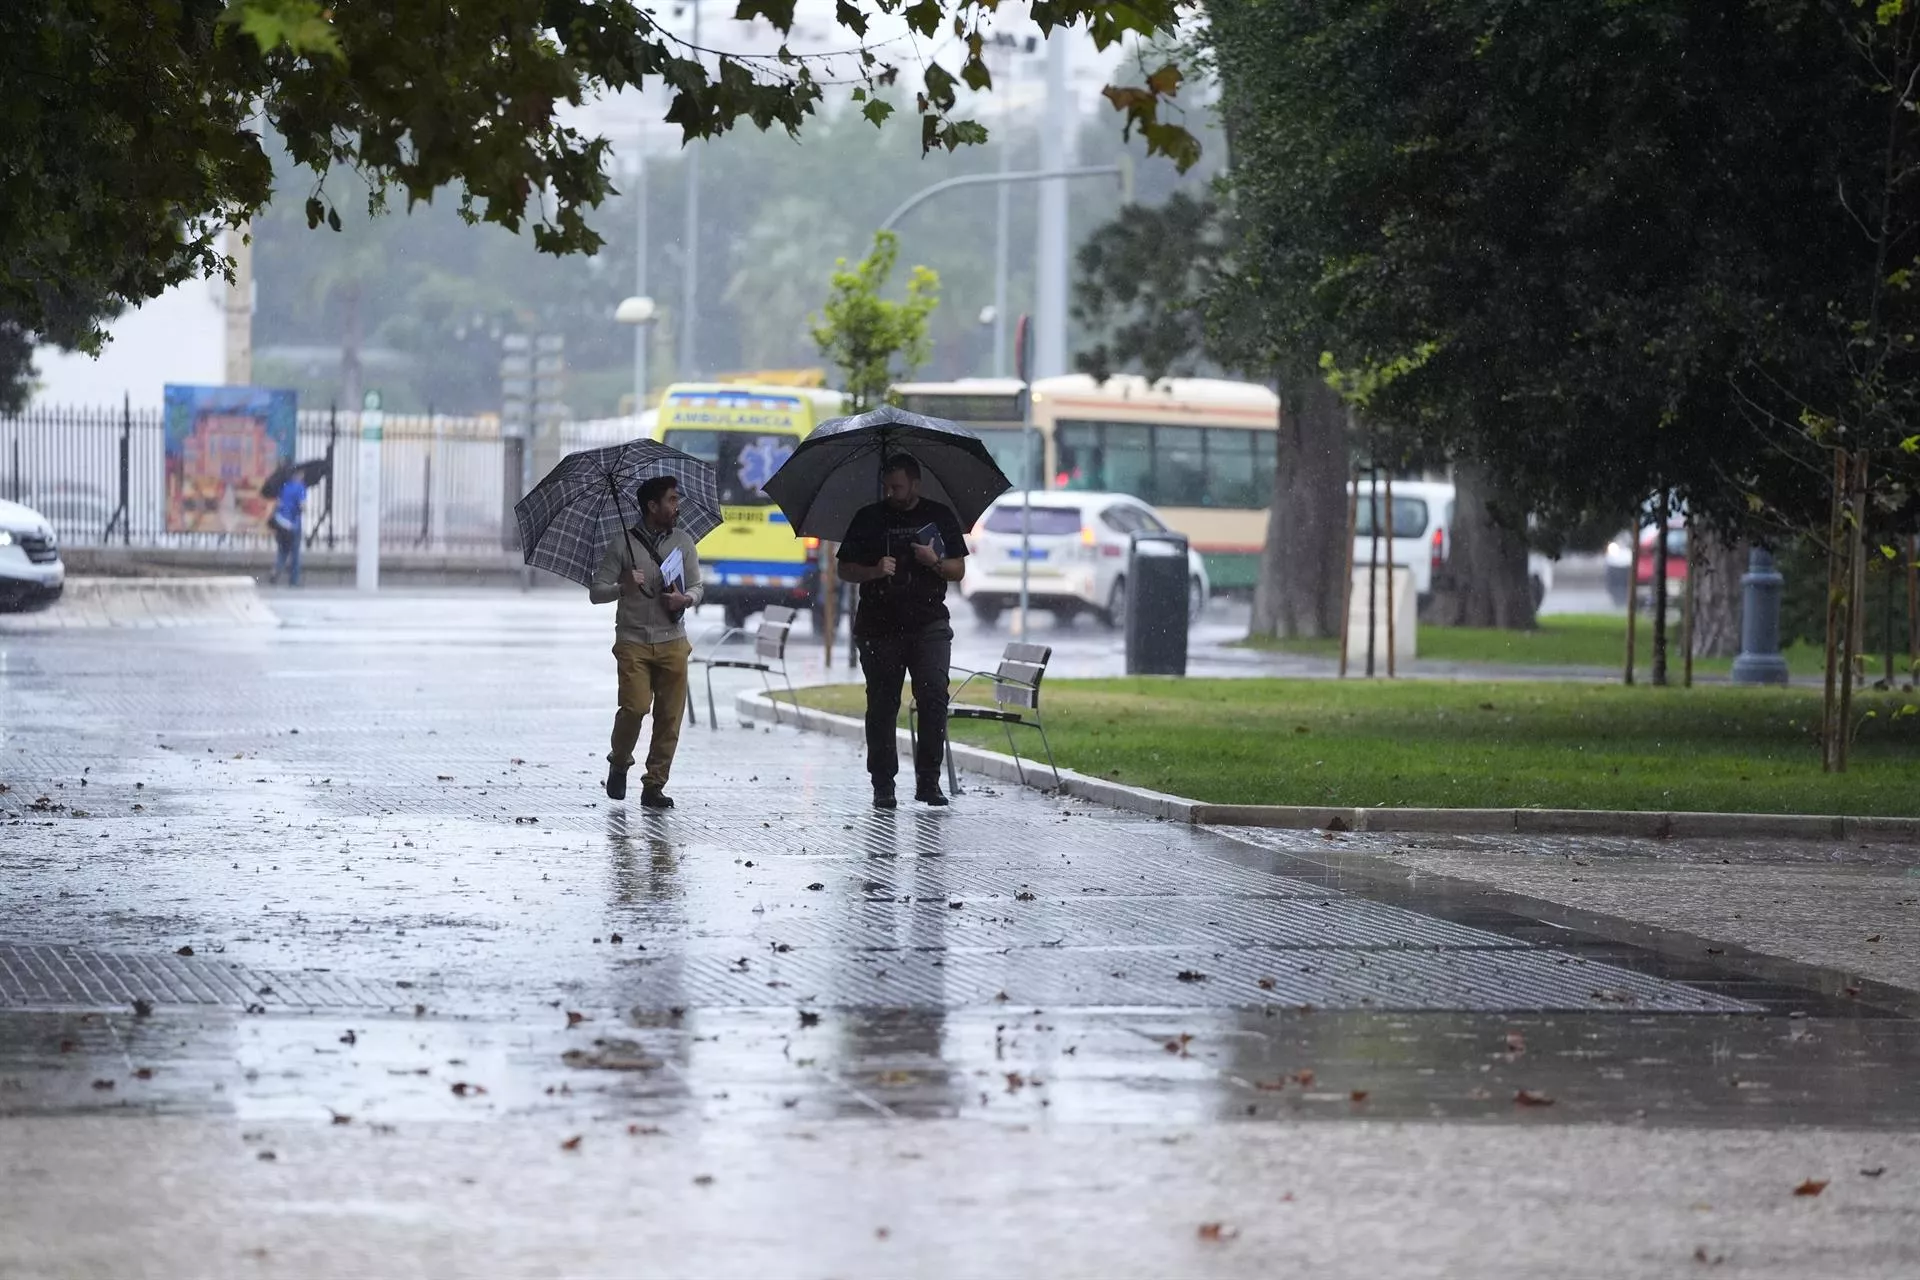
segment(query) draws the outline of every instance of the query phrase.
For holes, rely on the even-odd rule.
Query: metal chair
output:
[[[754,632],[755,660],[691,657],[688,665],[704,665],[711,728],[718,729],[718,720],[712,685],[712,674],[715,669],[751,670],[760,673],[775,710],[776,723],[780,722],[777,694],[771,683],[771,677],[778,675],[786,685],[790,699],[797,704],[797,696],[786,668],[785,651],[792,628],[798,616],[796,609],[772,605],[765,609]],[[689,681],[687,708],[689,720],[698,725],[694,700]],[[718,644],[724,645],[729,637],[742,632],[741,628],[729,628],[721,634]]]
[[[1022,785],[1025,785],[1024,767],[1011,731],[1016,726],[1033,728],[1039,733],[1057,789],[1063,784],[1041,719],[1040,700],[1041,683],[1051,656],[1051,646],[1014,642],[1007,644],[995,672],[990,673],[953,668],[966,677],[949,697],[948,719],[995,721],[1003,725]],[[960,703],[961,696],[976,679],[991,682],[992,707]],[[950,792],[960,794],[950,735],[944,751]],[[910,739],[917,745],[917,704],[909,706]]]

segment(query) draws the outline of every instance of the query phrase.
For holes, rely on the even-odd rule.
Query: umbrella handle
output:
[[[616,509],[621,517],[623,535],[628,545],[630,561],[637,567],[638,559],[633,544],[631,525],[625,516],[624,505],[617,482],[612,471],[608,470],[605,474],[616,501]]]

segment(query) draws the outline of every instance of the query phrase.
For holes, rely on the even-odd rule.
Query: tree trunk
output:
[[[1433,624],[1526,630],[1536,625],[1527,561],[1523,511],[1516,506],[1507,515],[1512,528],[1495,523],[1495,496],[1490,476],[1478,463],[1458,463],[1455,467],[1455,508],[1449,534],[1451,544],[1446,563],[1434,586],[1434,598],[1428,621]]]
[[[1340,398],[1314,371],[1304,371],[1300,376],[1283,377],[1273,499],[1252,610],[1252,634],[1274,637],[1322,637],[1338,635],[1346,550],[1344,543],[1348,447],[1345,410]]]
[[[1692,556],[1691,567],[1700,576],[1694,590],[1693,653],[1700,657],[1732,657],[1739,652],[1744,589],[1741,582],[1751,550],[1746,543],[1728,541],[1717,533],[1696,528],[1690,531],[1690,546],[1697,539],[1697,549]]]

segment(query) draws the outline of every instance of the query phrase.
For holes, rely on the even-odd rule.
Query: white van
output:
[[[1455,485],[1450,481],[1396,480],[1393,484],[1391,549],[1387,546],[1384,479],[1377,487],[1371,480],[1362,480],[1357,488],[1360,498],[1355,513],[1354,566],[1358,569],[1367,566],[1372,550],[1376,516],[1380,533],[1379,562],[1411,569],[1418,600],[1423,606],[1431,595],[1435,570],[1445,564],[1451,549],[1451,527],[1455,506]],[[1529,552],[1528,568],[1534,606],[1537,610],[1553,582],[1553,563],[1539,552]]]
[[[52,525],[38,511],[10,501],[0,500],[0,612],[47,608],[59,599],[63,591],[65,574]]]

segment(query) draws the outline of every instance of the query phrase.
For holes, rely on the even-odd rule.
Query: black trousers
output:
[[[953,634],[950,624],[943,620],[915,632],[871,635],[858,638],[867,697],[866,724],[868,769],[876,789],[892,788],[898,770],[897,727],[904,680],[910,676],[919,720],[915,763],[916,788],[938,787],[947,729],[949,691],[948,680]]]

